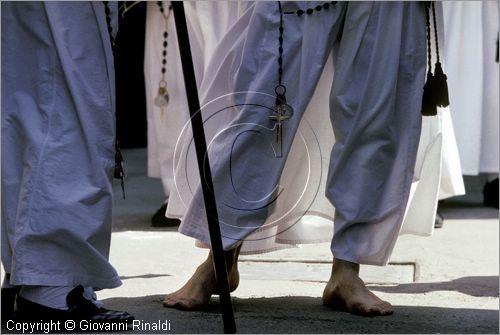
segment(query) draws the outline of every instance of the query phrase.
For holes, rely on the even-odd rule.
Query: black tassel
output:
[[[423,88],[423,92],[421,108],[421,112],[423,116],[433,116],[437,115],[437,109],[435,95],[435,82],[434,76],[432,72],[431,51],[431,39],[430,22],[430,18],[429,11],[431,6],[431,2],[425,2],[426,22],[426,30],[427,52],[427,65],[428,69],[427,76],[425,84]]]
[[[435,65],[434,76],[434,84],[433,88],[435,97],[435,101],[436,105],[441,107],[445,107],[449,106],[449,98],[447,81],[447,77],[442,70],[441,63],[437,62]]]
[[[427,65],[428,69],[426,81],[423,91],[422,106],[422,115],[427,116],[433,116],[437,115],[437,107],[445,107],[449,106],[449,97],[447,81],[447,77],[444,73],[440,62],[439,47],[435,10],[435,6],[433,1],[425,3],[426,21],[427,56]],[[431,34],[430,11],[432,10],[433,25],[437,60],[434,69],[434,75],[432,72]]]
[[[422,108],[421,112],[423,116],[433,116],[437,115],[437,110],[435,90],[435,78],[431,71],[427,71],[427,77],[426,82],[423,89]]]

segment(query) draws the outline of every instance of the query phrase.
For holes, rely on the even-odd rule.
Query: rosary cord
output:
[[[123,164],[123,157],[121,153],[120,146],[120,136],[118,124],[118,114],[116,110],[115,111],[116,132],[115,137],[115,157],[114,178],[120,179],[122,189],[123,199],[125,199],[124,177],[125,175]],[[105,8],[106,21],[110,40],[113,56],[116,57],[116,45],[115,40],[112,33],[113,31],[111,21],[111,12],[108,1],[103,1]]]
[[[436,49],[437,60],[438,64],[440,61],[439,48],[438,39],[438,35],[436,21],[435,6],[434,2],[431,2],[432,11],[433,19],[434,32]]]
[[[168,20],[171,10],[171,6],[169,6],[167,14],[165,14],[165,12],[162,1],[157,1],[157,4],[161,13],[165,20],[165,29],[163,35],[163,42],[162,61],[162,65],[161,69],[162,77],[164,76],[166,72],[167,54],[167,48],[168,44],[167,40],[168,36]]]
[[[282,64],[283,66],[283,34],[284,30],[283,25],[283,14],[282,10],[281,3],[282,2],[278,1],[278,5],[280,14],[279,37],[278,59],[278,84],[282,86],[282,81],[283,69]]]
[[[102,1],[105,7],[105,11],[107,26],[110,40],[113,53],[114,54],[116,49],[115,38],[114,40],[111,21],[111,11],[109,7],[109,2],[107,1]]]
[[[162,47],[163,47],[161,55],[161,65],[160,77],[158,87],[158,91],[157,95],[154,99],[154,104],[160,108],[160,115],[163,120],[163,118],[165,109],[169,102],[169,96],[167,87],[166,74],[167,55],[168,37],[168,19],[170,15],[172,6],[170,5],[165,14],[165,9],[162,1],[157,1],[157,5],[160,12],[162,16],[164,22],[164,26]]]
[[[105,12],[108,31],[112,50],[114,58],[115,56],[116,58],[116,45],[115,40],[113,36],[113,31],[111,21],[111,12],[108,1],[102,1],[105,7]],[[115,147],[117,152],[119,152],[120,144],[119,136],[118,127],[116,127],[116,132]],[[115,111],[115,117],[117,121],[118,119],[118,115]]]
[[[331,6],[335,6],[337,3],[337,1],[329,1],[331,2],[327,2],[322,5],[318,5],[314,8],[300,9],[293,11],[284,12],[284,14],[295,14],[300,17],[301,16],[305,14],[311,15],[315,12],[319,12],[323,10],[328,10]]]
[[[429,8],[427,4],[425,5],[426,19],[426,27],[427,47],[427,51],[428,71],[431,72],[432,70],[432,63],[431,44],[431,36],[430,23],[430,19]]]

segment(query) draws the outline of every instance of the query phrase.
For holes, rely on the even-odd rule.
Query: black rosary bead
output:
[[[109,6],[108,7],[109,2],[107,1],[103,1],[103,3],[105,6],[105,13],[107,17],[109,16],[111,12]]]
[[[110,40],[113,54],[115,54],[116,51],[115,42],[112,32],[111,17],[111,11],[109,7],[109,3],[110,2],[106,1],[101,2],[104,4],[105,8],[106,21],[109,35]]]
[[[295,14],[300,17],[301,16],[304,14],[313,14],[315,10],[316,11],[319,12],[324,9],[326,10],[330,8],[330,6],[338,4],[337,3],[337,1],[331,1],[326,3],[325,3],[322,5],[318,5],[314,8],[308,8],[304,10],[303,9],[299,9],[294,12],[285,12],[282,14]]]
[[[165,67],[167,63],[167,49],[168,43],[167,39],[168,39],[167,25],[167,21],[166,22],[165,30],[162,35],[163,37],[162,47],[163,45],[162,56],[162,61],[161,73],[164,74],[166,73],[166,67]],[[167,16],[166,18],[164,11],[163,2],[161,1],[157,1],[157,4],[161,13],[165,18],[167,20]],[[168,8],[170,14],[171,5]]]

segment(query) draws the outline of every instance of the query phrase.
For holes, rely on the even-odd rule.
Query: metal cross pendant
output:
[[[282,132],[283,121],[289,120],[293,113],[293,112],[292,108],[287,104],[280,104],[275,107],[275,110],[274,114],[270,115],[269,118],[270,119],[276,122],[275,126],[276,130],[276,140],[277,144],[281,144],[282,140],[282,136],[283,130]]]
[[[291,118],[293,114],[293,110],[291,106],[286,103],[286,99],[285,95],[286,89],[283,85],[279,85],[275,87],[276,97],[276,103],[273,114],[268,118],[276,122],[275,126],[276,132],[276,140],[277,146],[276,157],[282,157],[282,144],[283,126],[283,122]]]

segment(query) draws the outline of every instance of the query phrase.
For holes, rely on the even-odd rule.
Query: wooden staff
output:
[[[211,190],[214,190],[208,155],[206,155],[207,149],[205,135],[198,94],[190,45],[183,3],[182,1],[171,1],[174,14],[185,85],[190,114],[195,147],[208,224],[211,243],[211,247],[220,297],[221,310],[225,333],[236,333],[236,328],[230,294],[227,270],[220,229],[215,196]]]

